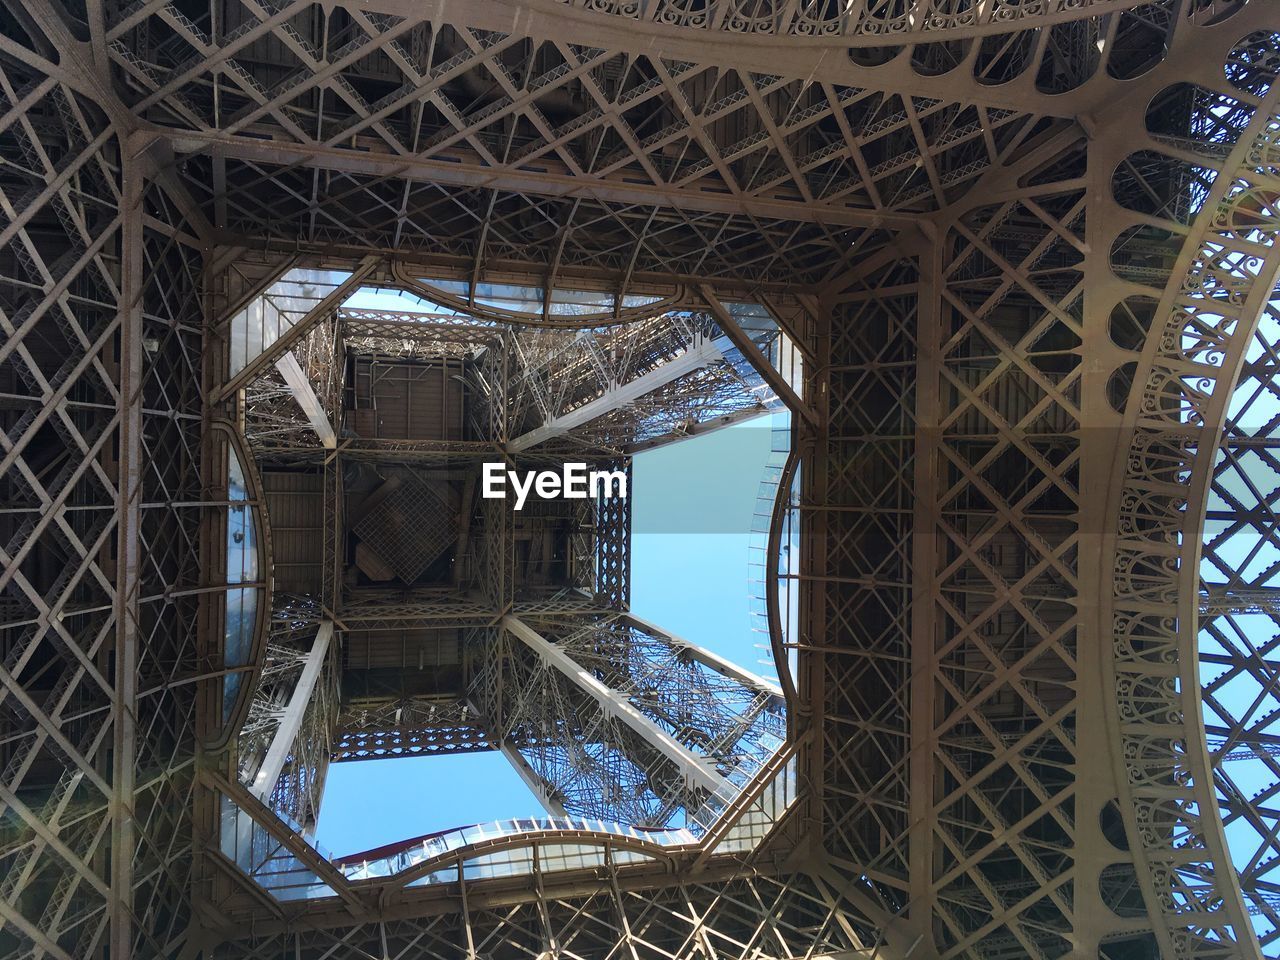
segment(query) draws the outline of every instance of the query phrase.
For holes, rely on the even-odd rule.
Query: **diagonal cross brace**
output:
[[[554,667],[595,700],[607,714],[628,725],[675,765],[689,784],[723,796],[727,794],[726,782],[711,766],[710,760],[693,752],[661,728],[658,724],[642,713],[622,694],[608,687],[575,661],[559,646],[547,640],[515,616],[507,615],[502,618],[502,627],[534,651],[545,662]]]
[[[269,364],[273,364],[288,352],[321,321],[332,313],[359,288],[380,262],[378,257],[370,256],[360,261],[350,277],[335,288],[309,311],[295,324],[269,345],[224,385],[216,390],[211,399],[215,404],[224,400],[259,377]]]
[[[548,418],[544,424],[511,440],[506,448],[511,452],[519,452],[566,433],[619,409],[627,407],[646,395],[685,376],[722,359],[723,355],[716,343],[711,340],[699,337],[685,352],[635,379],[611,386],[599,397],[565,414]]]
[[[274,789],[301,728],[305,713],[320,676],[334,632],[334,621],[326,619],[321,622],[315,639],[309,651],[300,676],[291,694],[281,722],[274,735],[266,756],[249,791],[265,803]]]
[[[768,385],[790,410],[800,414],[814,426],[818,426],[818,419],[814,410],[797,394],[779,371],[772,365],[707,285],[702,285],[700,289],[714,318],[729,339],[742,353]]]

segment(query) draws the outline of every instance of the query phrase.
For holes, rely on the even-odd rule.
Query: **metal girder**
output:
[[[274,363],[287,353],[312,330],[314,326],[334,313],[340,305],[354,293],[381,263],[381,257],[370,256],[361,260],[349,277],[335,288],[286,331],[254,357],[226,383],[212,393],[210,402],[216,404],[231,396],[251,382],[270,364]]]
[[[784,706],[779,688],[726,661],[627,614],[599,612],[574,617],[543,617],[542,633],[579,666],[632,705],[687,748],[713,762],[725,779],[740,788],[750,781],[786,739]],[[706,826],[706,813],[711,811],[693,811],[694,821]],[[721,794],[720,801],[728,801],[730,794]]]
[[[275,366],[287,384],[324,448],[332,450],[337,447],[337,436],[322,403],[291,350],[275,361]]]
[[[654,445],[682,438],[710,421],[722,425],[742,416],[766,411],[765,385],[746,364],[730,363],[723,353],[729,344],[706,314],[661,310],[647,317],[601,329],[573,333],[558,330],[520,329],[511,338],[513,376],[506,409],[507,433],[516,436],[520,451],[533,449],[563,457],[564,450],[585,454],[595,448],[613,456],[640,443]],[[547,443],[558,435],[565,439],[559,444]]]
[[[703,284],[701,291],[716,321],[729,339],[743,354],[778,397],[782,399],[789,409],[801,415],[815,425],[818,417],[812,407],[801,398],[782,375],[764,355],[717,298],[711,288]]]
[[[843,47],[882,46],[887,36],[902,44],[948,42],[1030,28],[1045,28],[1075,20],[1118,13],[1144,5],[1149,0],[1091,0],[1029,10],[1016,0],[996,0],[977,9],[958,7],[949,0],[917,0],[892,8],[884,8],[872,0],[854,0],[834,9],[792,4],[778,11],[771,7],[752,12],[727,0],[714,0],[705,7],[690,8],[674,0],[661,0],[641,13],[623,2],[596,3],[589,0],[571,0],[570,4],[585,26],[593,19],[612,16],[625,22],[627,28],[661,36],[691,32],[712,41],[717,35],[766,48],[790,43],[814,49],[828,44]],[[559,10],[563,7],[525,0],[530,8]]]
[[[916,222],[915,216],[842,205],[814,205],[797,198],[758,196],[724,196],[688,190],[672,185],[647,185],[628,178],[585,178],[569,169],[534,172],[518,167],[497,167],[465,154],[447,159],[398,157],[295,142],[232,136],[215,132],[185,131],[171,135],[176,149],[187,154],[216,150],[223,156],[264,164],[295,165],[336,172],[468,188],[477,188],[567,199],[590,199],[605,203],[741,216],[766,220],[783,220],[842,227],[908,228]]]
[[[345,704],[334,725],[331,749],[333,762],[346,762],[387,757],[491,751],[497,746],[483,726],[482,719],[466,700],[434,696],[399,696],[380,698],[362,698]]]
[[[606,713],[620,720],[643,737],[674,764],[687,783],[713,793],[725,787],[724,781],[711,767],[707,759],[694,753],[669,734],[617,692],[607,687],[560,649],[514,616],[504,616],[501,621],[502,628],[524,643],[599,703]]]
[[[718,416],[708,420],[695,422],[670,433],[650,439],[640,440],[626,446],[623,452],[632,456],[676,441],[704,435],[739,423],[766,415],[770,411],[760,408],[746,408]]]
[[[133,951],[134,921],[129,901],[133,885],[133,848],[136,843],[134,801],[138,739],[136,708],[139,643],[141,536],[143,393],[143,346],[142,297],[144,264],[142,227],[143,171],[136,165],[126,171],[121,203],[123,208],[121,301],[119,482],[116,620],[112,773],[113,786],[111,882],[114,895],[111,909],[110,952],[128,957]]]
[[[548,783],[538,776],[528,762],[514,746],[504,742],[500,748],[501,752],[515,770],[530,791],[550,816],[563,818],[568,816],[563,804],[552,792]]]
[[[306,709],[312,698],[333,638],[334,624],[330,619],[321,620],[315,639],[306,655],[304,665],[291,693],[264,759],[256,774],[250,790],[258,798],[266,802],[274,788],[294,747],[294,743],[301,729]]]
[[[512,439],[506,446],[510,452],[520,452],[536,446],[550,439],[561,436],[604,416],[627,408],[640,398],[693,372],[724,359],[720,349],[713,340],[698,336],[686,350],[676,357],[633,379],[621,383],[613,382],[600,396],[565,413],[552,416],[541,425]]]
[[[1203,192],[1146,192],[1171,177],[1186,186],[1198,172],[1184,156],[1161,166],[1134,150],[1112,177],[1118,204],[1154,213],[1160,222],[1190,227],[1153,315],[1150,349],[1136,369],[1124,414],[1124,475],[1113,488],[1119,519],[1110,584],[1118,636],[1113,672],[1124,753],[1117,767],[1128,779],[1121,803],[1129,829],[1162,838],[1135,850],[1135,876],[1162,906],[1157,936],[1163,949],[1183,955],[1270,955],[1280,937],[1274,905],[1261,901],[1275,820],[1268,799],[1248,788],[1240,795],[1234,773],[1221,765],[1229,747],[1211,756],[1207,732],[1231,740],[1267,726],[1260,718],[1273,709],[1270,698],[1247,705],[1222,694],[1226,676],[1261,676],[1268,687],[1276,674],[1269,650],[1274,621],[1265,613],[1235,619],[1228,611],[1201,610],[1203,593],[1267,583],[1251,570],[1257,552],[1275,543],[1274,520],[1262,519],[1275,495],[1265,451],[1250,451],[1247,438],[1275,433],[1268,395],[1275,389],[1276,285],[1280,272],[1280,179],[1270,158],[1276,149],[1280,91],[1273,82],[1259,89],[1256,55],[1272,42],[1237,50],[1231,95],[1262,93],[1249,111],[1225,111],[1220,94],[1205,90],[1192,108],[1216,119],[1228,118],[1229,154],[1195,161],[1217,169]],[[1164,889],[1170,872],[1199,868],[1213,880],[1194,890],[1181,910],[1171,912]],[[1179,401],[1140,413],[1141,400],[1158,388]],[[1152,633],[1151,604],[1169,614],[1177,629]],[[1169,832],[1173,830],[1201,851],[1193,868]],[[1157,559],[1178,542],[1189,545],[1176,564]],[[1158,733],[1168,723],[1181,728],[1169,740]],[[1154,667],[1155,650],[1177,668]],[[1209,507],[1222,508],[1225,516],[1205,522]],[[1142,743],[1141,761],[1131,752]]]
[[[732,662],[710,650],[675,635],[660,626],[628,612],[621,616],[620,620],[651,635],[663,638],[677,655],[688,657],[715,672],[738,683],[747,688],[781,698],[782,692],[780,687]]]

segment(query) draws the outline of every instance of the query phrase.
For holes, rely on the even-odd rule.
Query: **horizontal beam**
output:
[[[596,701],[607,714],[629,726],[676,766],[688,783],[713,793],[725,787],[725,781],[712,768],[709,760],[692,752],[631,704],[624,696],[601,683],[593,674],[574,661],[561,647],[548,641],[516,617],[508,615],[502,618],[502,628],[532,649],[544,662],[555,668]]]
[[[547,197],[590,199],[608,203],[673,208],[692,212],[719,213],[768,220],[823,224],[834,227],[913,228],[921,218],[916,216],[834,204],[829,205],[792,198],[711,193],[668,185],[630,183],[622,179],[600,178],[555,171],[538,172],[507,166],[488,166],[469,154],[458,152],[457,161],[403,156],[208,132],[183,131],[171,135],[176,150],[181,153],[202,153],[217,148],[224,157],[265,164],[298,165],[364,176],[400,179],[469,188],[483,188]]]
[[[611,46],[628,41],[631,48],[660,49],[668,56],[698,57],[720,63],[726,54],[760,56],[760,68],[784,74],[777,58],[801,57],[813,72],[831,47],[843,51],[859,48],[946,42],[1039,29],[1087,18],[1099,18],[1145,5],[1151,0],[1087,0],[1042,5],[1046,8],[1029,14],[1009,0],[974,4],[976,16],[954,16],[954,7],[940,0],[916,0],[904,5],[897,24],[885,14],[885,5],[874,0],[844,0],[826,22],[804,22],[798,14],[799,4],[779,5],[749,31],[733,24],[740,5],[730,0],[708,0],[698,25],[678,23],[661,17],[663,3],[644,4],[648,16],[616,12],[592,0],[529,0],[496,4],[491,0],[435,0],[446,22],[510,31],[514,8],[519,11],[518,21],[530,35],[572,36],[575,42]],[[411,0],[384,0],[384,8],[399,13],[413,9]],[[495,4],[500,12],[497,16],[486,15]],[[668,4],[683,13],[684,5]]]

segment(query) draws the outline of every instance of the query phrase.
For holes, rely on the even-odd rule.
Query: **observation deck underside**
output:
[[[1126,959],[1280,957],[1280,524],[1280,248],[1280,22],[1263,0],[571,0],[90,0],[0,0],[0,919],[0,957],[788,959],[793,957]],[[479,495],[486,460],[521,470],[578,460],[625,477],[639,451],[786,407],[792,431],[766,538],[764,614],[779,684],[759,680],[631,614],[627,501],[534,497],[524,509]],[[547,819],[449,831],[355,856],[325,857],[309,840],[329,763],[470,750],[503,750],[548,810]]]

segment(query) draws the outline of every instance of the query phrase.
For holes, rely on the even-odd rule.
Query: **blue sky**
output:
[[[770,448],[771,418],[765,417],[640,454],[635,460],[632,488],[632,611],[753,671],[768,674],[770,669],[761,663],[760,636],[751,632],[748,591],[748,545],[757,492]],[[316,839],[322,847],[339,856],[447,828],[515,817],[543,816],[543,810],[500,752],[444,757],[407,758],[335,764],[329,769]]]

